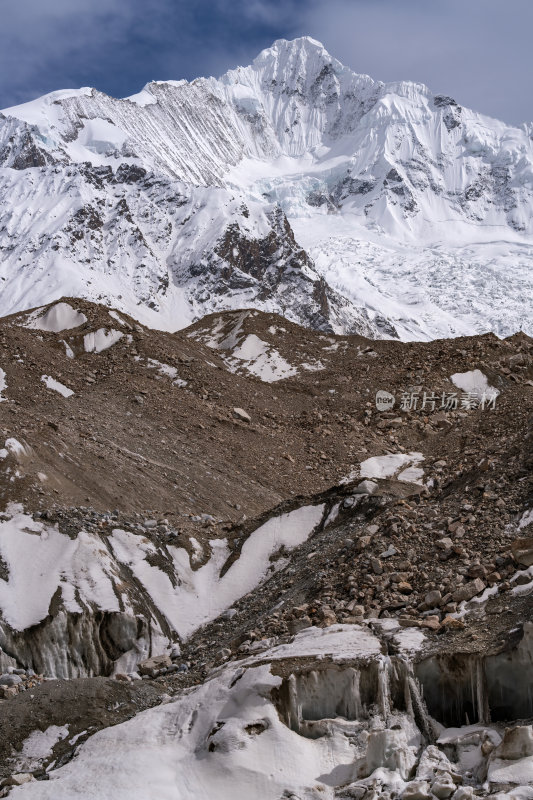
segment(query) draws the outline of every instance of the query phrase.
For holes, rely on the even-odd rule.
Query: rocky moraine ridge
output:
[[[277,316],[248,309],[214,314],[175,334],[151,330],[122,312],[69,297],[0,320],[0,765],[3,795],[16,798],[147,797],[197,798],[211,792],[268,798],[390,800],[466,800],[473,797],[528,798],[533,794],[532,622],[533,584],[533,341],[522,333],[502,340],[492,334],[426,343],[405,343],[308,330]],[[376,403],[378,390],[395,396],[394,406]]]

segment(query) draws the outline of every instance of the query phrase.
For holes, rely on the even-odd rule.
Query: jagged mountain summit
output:
[[[499,336],[530,329],[531,267],[533,256],[533,146],[530,126],[515,128],[461,107],[450,97],[432,94],[424,85],[406,82],[383,84],[341,65],[314,39],[278,40],[246,67],[228,71],[223,77],[149,83],[138,95],[118,100],[92,89],[58,91],[0,115],[0,191],[4,212],[0,228],[2,312],[10,313],[68,295],[109,302],[154,327],[175,330],[212,311],[253,306],[323,330],[408,339],[423,339],[493,330]]]

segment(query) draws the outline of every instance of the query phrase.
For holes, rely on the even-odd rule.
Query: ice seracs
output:
[[[185,548],[169,545],[162,549],[140,534],[114,528],[104,544],[97,534],[80,529],[76,537],[71,539],[56,527],[34,519],[17,506],[13,506],[7,519],[0,520],[0,558],[6,569],[6,578],[0,581],[0,646],[13,653],[25,647],[23,638],[14,636],[38,625],[50,625],[53,630],[51,646],[33,654],[34,666],[50,675],[69,677],[86,674],[101,667],[95,655],[87,656],[82,635],[79,642],[69,641],[69,618],[86,615],[88,625],[100,629],[99,614],[107,615],[129,663],[134,665],[146,655],[147,637],[153,636],[161,648],[168,647],[171,632],[184,639],[231,607],[233,603],[287,564],[286,558],[270,559],[281,550],[288,553],[306,541],[321,522],[326,506],[320,504],[299,507],[287,513],[273,516],[249,534],[236,558],[228,565],[232,553],[226,539],[211,539],[209,557],[201,567]],[[2,460],[10,454],[21,460],[31,452],[18,441],[9,438],[0,452]],[[145,624],[139,627],[135,612],[139,598],[143,596]],[[50,603],[54,595],[57,600],[55,614],[49,616]],[[162,619],[166,621],[166,636],[159,627]],[[27,552],[31,552],[31,567],[26,564]]]
[[[74,758],[60,768],[48,767],[48,781],[27,783],[13,793],[17,797],[62,800],[82,794],[89,800],[108,797],[142,799],[154,794],[178,800],[190,800],[215,794],[223,799],[256,797],[277,800],[281,797],[318,798],[389,798],[393,793],[403,800],[469,800],[476,796],[527,798],[531,796],[531,727],[526,725],[503,731],[503,725],[483,723],[446,728],[428,717],[418,685],[408,664],[382,656],[371,637],[366,643],[361,637],[358,649],[333,647],[343,662],[340,666],[329,661],[322,642],[342,632],[312,629],[296,638],[308,640],[304,651],[285,652],[283,662],[271,663],[281,653],[266,649],[259,664],[252,661],[218,668],[204,683],[121,724],[96,733],[79,747]],[[21,766],[48,753],[55,743],[69,734],[65,727],[53,726],[26,739],[18,762]],[[292,656],[302,654],[312,658],[311,668]]]

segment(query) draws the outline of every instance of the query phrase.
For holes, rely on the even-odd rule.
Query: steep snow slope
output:
[[[407,82],[384,84],[345,68],[314,40],[306,37],[289,42],[282,39],[260,54],[251,65],[215,78],[150,83],[137,95],[119,101],[93,89],[57,92],[0,114],[0,195],[5,209],[0,232],[2,294],[7,313],[70,293],[106,300],[152,325],[176,330],[206,312],[249,305],[283,312],[288,318],[318,327],[406,338],[424,338],[491,329],[502,335],[530,327],[531,267],[533,252],[533,145],[528,124],[517,129],[460,107],[452,98],[432,94],[426,86]]]
[[[8,241],[0,265],[0,285],[2,289],[2,315],[51,301],[66,293],[112,304],[152,327],[176,331],[209,311],[253,306],[265,311],[280,312],[297,323],[336,331],[353,330],[369,335],[379,333],[367,314],[339,295],[318,275],[306,253],[298,245],[283,213],[276,205],[247,200],[223,189],[196,187],[147,173],[143,168],[122,164],[114,173],[111,168],[83,164],[73,168],[44,167],[37,177],[33,169],[1,171],[0,181],[9,201],[5,205],[2,228]]]

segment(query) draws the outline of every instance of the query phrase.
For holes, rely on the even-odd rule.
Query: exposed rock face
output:
[[[28,231],[19,240],[12,239],[8,249],[9,257],[45,264],[53,271],[59,253],[67,253],[100,274],[96,292],[84,285],[83,271],[77,273],[71,292],[106,299],[148,321],[172,330],[186,325],[200,314],[223,308],[252,306],[280,312],[297,323],[322,329],[381,336],[379,326],[373,323],[364,309],[360,310],[333,289],[318,275],[311,260],[297,244],[287,218],[279,206],[245,205],[226,190],[195,189],[166,177],[157,177],[138,166],[125,164],[116,169],[81,164],[63,172],[50,167],[51,191],[78,197],[52,231]],[[56,293],[61,277],[43,287],[39,280],[27,290],[38,302]],[[32,192],[32,173],[23,171],[21,183],[4,173],[21,199]],[[5,312],[18,307],[18,299],[5,292]],[[115,284],[119,275],[122,283],[121,301],[107,282]],[[16,159],[37,158],[33,150],[17,153]],[[6,217],[9,226],[18,224],[15,210]],[[164,249],[168,253],[164,260],[160,255]]]
[[[46,148],[39,146],[39,134],[37,129],[28,125],[22,125],[14,119],[7,119],[0,114],[0,130],[2,134],[0,141],[0,166],[18,170],[23,170],[33,168],[44,167],[55,162],[54,158]]]

